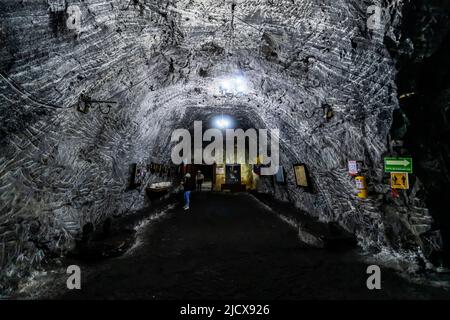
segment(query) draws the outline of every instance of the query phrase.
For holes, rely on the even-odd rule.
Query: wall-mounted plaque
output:
[[[216,170],[216,174],[221,175],[225,174],[225,168],[223,167],[217,167]]]
[[[296,182],[297,186],[302,187],[309,190],[311,186],[310,185],[308,171],[305,164],[295,164],[294,166],[294,170]]]

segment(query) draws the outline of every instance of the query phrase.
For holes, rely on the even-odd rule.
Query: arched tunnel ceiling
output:
[[[364,6],[352,1],[329,2],[301,1],[284,1],[261,3],[257,1],[237,2],[231,29],[231,6],[228,2],[208,1],[146,2],[124,6],[125,1],[92,1],[81,7],[83,15],[81,33],[76,37],[51,19],[54,14],[42,3],[24,6],[24,13],[33,12],[34,24],[17,26],[8,23],[8,16],[13,17],[17,9],[11,0],[5,6],[4,33],[7,43],[11,43],[7,50],[3,71],[8,72],[16,83],[26,83],[26,89],[35,96],[64,108],[74,104],[83,90],[98,98],[119,98],[125,108],[142,104],[145,95],[163,89],[170,94],[160,99],[167,109],[171,99],[183,101],[193,94],[198,102],[208,101],[215,91],[213,79],[225,76],[237,69],[243,71],[251,83],[252,94],[248,99],[256,105],[270,105],[276,117],[291,117],[292,113],[310,112],[323,103],[332,103],[337,111],[357,114],[362,112],[366,97],[377,99],[376,92],[391,84],[393,71],[383,45],[372,42],[371,37],[364,33],[365,23]],[[18,31],[29,35],[23,39],[13,38]],[[349,83],[345,87],[335,85],[344,79]],[[193,88],[201,88],[202,93],[192,92]],[[306,123],[302,126],[309,128],[312,124]],[[35,38],[43,39],[36,43]],[[382,109],[374,112],[382,113]]]
[[[183,119],[182,117],[176,127],[183,128],[193,128],[194,121],[202,121],[202,129],[217,128],[214,122],[214,120],[221,116],[228,117],[232,120],[231,128],[240,128],[244,130],[255,128],[264,128],[264,123],[261,118],[244,104],[234,105],[227,105],[210,107],[199,107],[197,106],[187,107]]]
[[[38,221],[40,226],[35,236],[39,241],[50,240],[50,251],[69,247],[84,224],[100,222],[108,216],[121,214],[142,205],[142,196],[125,192],[129,163],[152,161],[169,162],[171,132],[223,109],[241,121],[244,126],[262,128],[280,128],[282,145],[281,164],[289,168],[293,163],[302,162],[308,165],[316,192],[311,194],[295,188],[292,171],[288,177],[288,187],[282,188],[266,183],[262,188],[326,221],[336,221],[359,236],[361,246],[403,251],[404,247],[395,245],[400,235],[387,233],[381,209],[385,204],[376,196],[362,203],[354,197],[352,182],[346,171],[346,162],[350,159],[362,160],[370,168],[372,188],[381,195],[389,191],[383,180],[382,158],[387,151],[387,139],[394,109],[398,108],[394,62],[384,46],[384,33],[367,29],[366,9],[373,1],[345,0],[286,0],[272,1],[244,0],[236,2],[233,15],[231,1],[203,0],[155,1],[89,0],[81,1],[27,1],[3,0],[0,4],[0,70],[0,120],[1,124],[0,185],[9,187],[1,192],[1,212],[5,230],[12,229],[17,221],[28,227]],[[238,71],[249,81],[249,92],[242,96],[224,96],[219,93],[217,81]],[[77,112],[75,107],[82,92],[96,99],[118,101],[107,116],[93,109],[88,115]],[[79,5],[82,14],[81,27],[79,34],[66,28],[63,14],[55,7],[57,3]],[[400,20],[402,1],[375,1],[392,11],[385,35],[395,42],[398,36],[394,31]],[[36,244],[28,244],[30,248],[22,247],[14,251],[12,247],[6,250],[36,256]],[[332,108],[334,116],[327,122],[322,109],[325,104]],[[15,257],[8,254],[4,265],[9,266]]]

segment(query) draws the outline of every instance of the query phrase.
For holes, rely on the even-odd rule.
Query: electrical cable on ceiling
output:
[[[14,82],[10,77],[3,73],[3,71],[0,71],[0,76],[12,89],[18,93],[23,97],[34,103],[37,106],[46,108],[59,109],[67,109],[71,107],[63,107],[48,103],[43,102],[36,98],[30,93],[26,91],[23,87]]]
[[[31,101],[38,107],[50,108],[55,109],[68,109],[73,107],[72,105],[67,107],[63,107],[41,101],[36,98],[30,93],[23,89],[22,86],[16,83],[2,71],[0,71],[0,77],[5,80],[5,81],[9,86],[23,97]],[[113,98],[122,93],[135,87],[151,77],[153,75],[151,74],[146,77],[140,81],[116,93],[107,99],[108,100]],[[110,110],[110,107],[107,112],[100,111],[104,114],[108,114]]]
[[[108,107],[107,111],[103,111],[102,106],[102,104],[99,104],[98,109],[99,107],[99,111],[103,114],[109,114],[111,109],[111,105],[107,105],[107,109]]]

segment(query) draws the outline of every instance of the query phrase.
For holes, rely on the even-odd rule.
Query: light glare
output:
[[[219,117],[215,118],[213,122],[215,127],[219,128],[220,129],[224,129],[231,128],[232,126],[232,122],[230,118],[222,115],[223,116],[217,116]]]
[[[222,94],[243,94],[247,93],[248,89],[247,82],[244,76],[240,75],[236,76],[234,76],[227,78],[221,80],[219,88]]]

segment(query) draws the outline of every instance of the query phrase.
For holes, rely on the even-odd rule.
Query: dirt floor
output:
[[[382,268],[382,290],[369,291],[366,286],[366,265],[360,262],[354,249],[335,251],[309,248],[299,242],[297,231],[285,223],[253,197],[246,194],[225,194],[204,193],[193,195],[191,209],[184,212],[179,205],[170,210],[165,217],[138,230],[135,247],[123,255],[87,264],[80,261],[82,273],[82,290],[66,290],[52,298],[63,299],[272,299],[414,299],[449,298],[449,292],[441,289],[411,284],[392,271]]]

